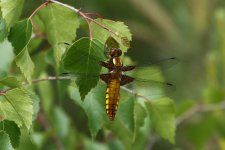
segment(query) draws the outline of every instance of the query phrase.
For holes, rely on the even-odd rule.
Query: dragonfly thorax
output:
[[[115,70],[110,71],[111,77],[112,79],[116,79],[121,80],[123,74],[124,73],[120,70],[115,69]]]
[[[113,65],[116,67],[122,67],[123,65],[122,61],[120,57],[116,57],[112,58]]]

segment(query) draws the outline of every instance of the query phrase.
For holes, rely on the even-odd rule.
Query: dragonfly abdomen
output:
[[[120,91],[120,83],[119,79],[110,79],[110,80],[107,87],[106,94],[106,111],[108,116],[110,120],[114,120],[118,106]]]

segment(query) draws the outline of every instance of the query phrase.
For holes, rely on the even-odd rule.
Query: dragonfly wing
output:
[[[124,87],[129,89],[135,93],[139,94],[140,95],[145,96],[147,98],[153,98],[165,96],[165,94],[169,93],[175,90],[176,89],[175,86],[169,83],[157,81],[152,80],[136,79],[134,81],[129,84],[125,85],[124,86]]]
[[[153,75],[157,74],[161,72],[162,69],[163,71],[168,69],[172,67],[178,63],[179,61],[180,60],[174,57],[172,57],[170,58],[163,59],[155,62],[144,63],[142,66],[136,65],[136,66],[134,70],[137,74],[138,75],[132,74],[132,76],[142,77],[146,75]],[[142,75],[139,74],[139,72],[143,72],[144,71],[144,73],[142,73]]]

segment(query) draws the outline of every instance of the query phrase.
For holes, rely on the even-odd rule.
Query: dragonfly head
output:
[[[120,49],[116,48],[112,49],[110,52],[110,56],[113,57],[118,57],[122,55],[122,51]]]

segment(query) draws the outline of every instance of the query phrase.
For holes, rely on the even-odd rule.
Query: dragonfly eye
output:
[[[118,57],[122,55],[122,51],[119,49],[112,49],[110,53],[110,56],[113,57]]]

